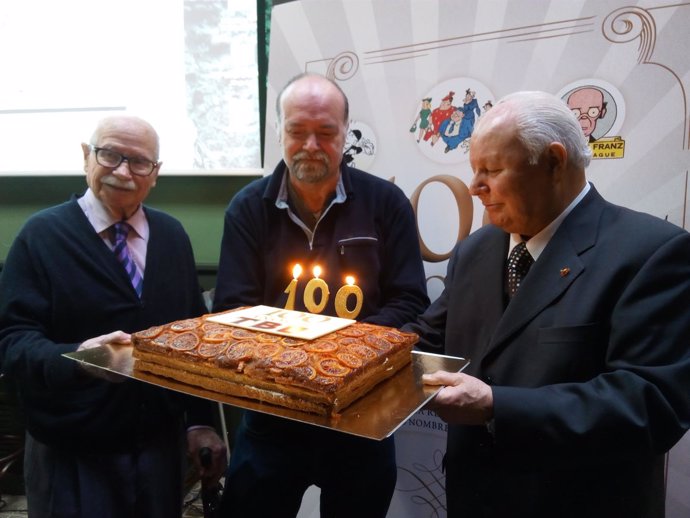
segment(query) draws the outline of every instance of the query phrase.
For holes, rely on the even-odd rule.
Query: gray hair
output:
[[[573,165],[584,169],[589,165],[592,154],[581,128],[575,116],[565,102],[552,94],[536,91],[524,91],[507,95],[497,102],[494,106],[506,103],[510,104],[515,118],[517,129],[517,137],[527,151],[529,163],[533,165],[537,163],[545,148],[553,142],[560,142],[566,148],[569,163]]]

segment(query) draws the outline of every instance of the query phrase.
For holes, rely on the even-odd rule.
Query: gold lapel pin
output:
[[[560,276],[563,277],[567,276],[570,272],[570,268],[566,267],[565,267],[560,270]]]

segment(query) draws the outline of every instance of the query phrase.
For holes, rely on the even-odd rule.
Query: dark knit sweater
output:
[[[116,330],[132,332],[157,324],[201,314],[204,310],[189,238],[179,222],[159,211],[144,208],[150,227],[142,299],[138,298],[123,268],[90,224],[75,198],[68,202],[39,212],[27,221],[10,249],[0,280],[0,364],[2,371],[16,387],[25,413],[27,430],[40,442],[69,449],[125,451],[176,428],[187,401],[175,393],[133,380],[117,383],[109,383],[85,375],[75,361],[62,357],[62,353],[74,351],[84,340]],[[207,422],[207,414],[192,401],[194,420]]]

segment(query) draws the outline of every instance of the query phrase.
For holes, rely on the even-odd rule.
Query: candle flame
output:
[[[295,264],[292,270],[293,276],[294,279],[298,279],[302,272],[302,268],[299,264]]]
[[[315,267],[314,265],[313,271],[314,277],[318,279],[322,272],[322,270],[320,266],[316,265]]]
[[[346,283],[351,286],[355,284],[355,278],[352,276],[346,276]]]

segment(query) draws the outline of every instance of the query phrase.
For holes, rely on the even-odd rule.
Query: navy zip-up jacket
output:
[[[280,208],[276,205],[286,167],[282,160],[271,175],[254,181],[241,190],[230,203],[226,213],[214,307],[216,311],[247,305],[263,304],[283,308],[287,300],[286,288],[293,278],[292,267],[299,263],[304,270],[298,282],[294,310],[307,311],[304,302],[304,288],[312,276],[313,265],[321,266],[323,272],[320,276],[329,286],[329,299],[323,313],[336,316],[334,301],[337,290],[345,284],[345,275],[352,275],[363,292],[363,306],[357,320],[396,327],[415,319],[428,305],[425,276],[422,263],[414,214],[411,205],[401,189],[392,183],[357,169],[341,164],[341,176],[346,195],[344,203],[333,203],[324,213],[315,228],[311,240],[306,231],[290,218],[288,207]]]

